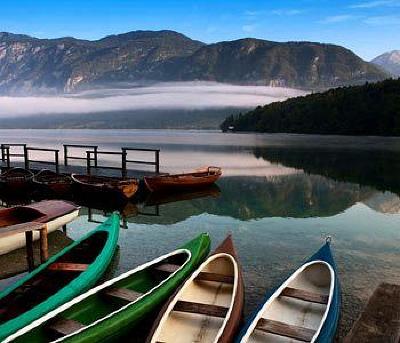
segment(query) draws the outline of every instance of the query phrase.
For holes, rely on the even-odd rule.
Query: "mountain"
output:
[[[372,64],[366,62],[347,49],[334,45],[308,42],[293,42],[281,43],[255,39],[244,39],[207,45],[173,31],[136,31],[128,33],[110,36],[94,41],[81,40],[69,37],[54,39],[40,39],[24,35],[0,32],[0,94],[67,93],[111,83],[129,83],[155,81],[207,80],[243,84],[254,84],[273,85],[304,88],[323,88],[383,79],[389,76]]]
[[[281,132],[288,133],[315,134],[362,135],[393,136],[400,136],[400,80],[390,79],[376,83],[371,83],[360,86],[353,86],[338,88],[334,88],[322,93],[316,93],[301,97],[291,98],[283,102],[277,102],[257,108],[245,114],[233,115],[227,118],[221,125],[221,129],[225,131],[233,127],[234,131],[251,131],[275,133]]]
[[[400,76],[400,50],[392,50],[394,51],[387,52],[375,58],[370,62],[374,64],[375,64],[379,66],[389,73],[395,76]]]

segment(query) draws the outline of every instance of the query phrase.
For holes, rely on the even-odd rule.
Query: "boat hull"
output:
[[[0,210],[0,217],[5,215],[5,212],[21,209],[26,209],[37,215],[33,218],[26,221],[33,221],[47,224],[47,229],[49,233],[58,229],[77,218],[79,214],[79,207],[69,202],[56,200],[52,200],[48,201],[42,201],[30,205],[22,206]],[[17,234],[4,238],[0,242],[0,255],[5,254],[14,250],[25,246],[26,242],[25,233]],[[40,234],[36,230],[33,234],[33,239],[35,240],[39,239]],[[14,222],[10,223],[10,225],[17,224]],[[3,229],[6,226],[2,225]]]
[[[275,290],[269,293],[260,307],[250,318],[242,330],[235,342],[240,343],[253,343],[270,342],[274,334],[270,331],[260,330],[256,332],[256,328],[261,319],[271,320],[276,323],[288,324],[307,328],[304,332],[310,337],[304,340],[312,342],[329,343],[334,341],[336,331],[339,319],[341,298],[340,285],[336,267],[328,241],[321,249],[308,260],[280,286]],[[284,333],[278,334],[281,342],[291,342],[296,339],[290,335],[288,329],[283,329]],[[285,290],[297,291],[297,288],[306,289],[311,292],[301,293],[293,297],[293,293],[288,295]],[[325,291],[322,296],[315,297],[325,286]],[[282,295],[286,301],[279,300]],[[306,273],[309,275],[308,283]]]
[[[99,178],[81,175],[72,175],[74,183],[73,185],[75,193],[80,197],[87,198],[99,198],[97,197],[106,198],[111,198],[125,201],[133,197],[136,193],[138,191],[139,185],[138,181],[135,179],[125,180],[113,178],[109,178],[103,177]],[[120,182],[107,183],[107,180],[112,181],[119,180]],[[99,182],[95,182],[98,178]]]
[[[232,342],[239,327],[242,317],[244,293],[243,282],[241,274],[241,269],[237,261],[237,257],[230,235],[216,250],[191,276],[175,293],[164,307],[154,324],[146,343],[167,342],[181,343],[188,342],[195,342],[209,343],[213,342],[224,343]],[[181,308],[181,303],[189,302],[191,309],[195,308],[200,304],[205,304],[212,307],[204,312],[199,312]],[[214,306],[226,310],[225,316],[212,314]],[[223,278],[218,280],[202,279],[203,274],[216,275]]]
[[[219,178],[222,174],[220,168],[209,169],[213,171],[212,172],[208,169],[194,172],[192,173],[169,175],[163,175],[148,177],[144,177],[144,181],[148,189],[152,192],[157,192],[174,189],[179,190],[195,189],[209,186],[215,183]]]
[[[48,298],[31,299],[36,302],[32,307],[18,315],[11,315],[7,321],[3,319],[0,323],[0,340],[2,341],[12,334],[28,325],[32,322],[42,317],[50,311],[57,308],[91,287],[96,283],[106,270],[111,261],[116,248],[119,234],[119,215],[113,214],[108,220],[97,228],[73,243],[52,257],[46,262],[8,288],[0,293],[0,307],[7,307],[11,298],[16,299],[15,292],[22,289],[32,281],[40,279],[49,269],[51,265],[56,263],[87,241],[96,236],[105,237],[104,244],[101,246],[91,262],[84,271],[80,272],[77,276],[71,279],[54,293],[49,293]],[[36,286],[33,286],[28,292],[34,290]]]
[[[63,342],[120,342],[122,337],[129,332],[134,332],[137,325],[162,303],[201,262],[206,256],[209,250],[210,240],[208,234],[203,234],[177,250],[136,268],[102,284],[75,299],[37,321],[23,330],[30,330],[26,333],[20,332],[12,337],[13,342],[47,342],[46,329],[46,323],[50,321],[55,317],[71,318],[91,323],[79,332],[63,337]],[[100,301],[102,292],[111,288],[128,287],[133,284],[135,289],[148,290],[141,298],[122,307],[113,308],[112,312],[104,312],[104,303]],[[185,255],[185,261],[180,268],[156,286],[151,288],[153,286],[143,274],[152,269],[153,266],[161,264],[165,261],[179,257],[181,255]],[[95,323],[89,318],[92,314],[97,319]],[[97,300],[100,303],[96,311]]]

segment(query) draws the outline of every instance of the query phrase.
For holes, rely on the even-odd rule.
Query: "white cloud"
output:
[[[363,22],[366,24],[371,25],[377,26],[396,25],[400,25],[400,16],[396,16],[388,15],[386,16],[375,16],[366,18]]]
[[[94,113],[99,112],[156,109],[204,109],[234,107],[242,108],[255,106],[283,100],[289,97],[302,95],[306,92],[293,89],[283,88],[275,88],[263,86],[242,86],[208,82],[177,82],[175,83],[161,83],[146,87],[140,87],[125,89],[108,89],[87,91],[76,95],[55,97],[0,97],[0,118],[43,114]]]
[[[374,1],[371,1],[359,3],[360,4],[351,5],[350,8],[366,8],[364,9],[381,7],[390,6],[400,6],[400,1],[392,0],[378,0]]]
[[[329,16],[318,22],[325,24],[338,23],[350,21],[356,19],[360,17],[352,15],[346,14],[342,14],[344,15]]]
[[[304,13],[305,11],[306,10],[294,9],[276,9],[278,10],[274,10],[270,13],[277,15],[284,16],[292,16]]]

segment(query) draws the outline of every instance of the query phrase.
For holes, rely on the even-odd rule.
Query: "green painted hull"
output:
[[[195,239],[185,244],[182,248],[154,260],[103,284],[65,305],[66,309],[49,313],[42,323],[38,322],[36,327],[24,335],[16,338],[14,342],[49,342],[48,322],[55,318],[71,319],[80,322],[86,326],[82,331],[63,338],[62,342],[119,342],[122,336],[136,329],[143,319],[161,305],[198,266],[208,254],[210,246],[210,237],[206,234],[202,234]],[[123,288],[144,294],[141,298],[133,302],[124,302],[120,299],[114,299],[105,296],[104,292],[108,287],[117,288]],[[155,273],[154,266],[171,261],[180,261],[181,268],[174,273],[168,275],[160,280],[160,276]]]
[[[47,262],[43,264],[11,286],[0,293],[0,301],[4,298],[13,293],[16,289],[28,284],[30,280],[43,274],[49,265],[55,262],[78,246],[85,240],[89,239],[100,232],[104,232],[107,237],[103,247],[93,261],[86,270],[77,275],[74,279],[49,297],[21,315],[5,322],[0,325],[0,341],[2,341],[10,335],[23,328],[29,324],[74,298],[91,287],[93,287],[106,270],[111,261],[117,245],[119,234],[119,228],[120,218],[118,214],[113,214],[109,219],[92,231],[51,257]]]

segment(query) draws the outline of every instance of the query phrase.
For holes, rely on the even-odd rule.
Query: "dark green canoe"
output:
[[[58,340],[64,342],[118,342],[121,335],[125,334],[136,325],[158,306],[162,304],[174,291],[196,268],[208,254],[211,240],[207,234],[201,234],[195,239],[187,243],[183,247],[136,268],[102,284],[79,296],[63,306],[38,320],[9,338],[9,341],[18,342],[46,342]]]
[[[55,309],[74,298],[94,285],[102,275],[111,261],[116,248],[119,234],[119,225],[120,219],[118,214],[113,214],[109,219],[97,228],[73,243],[52,257],[46,262],[11,286],[0,293],[0,342],[4,339]]]

